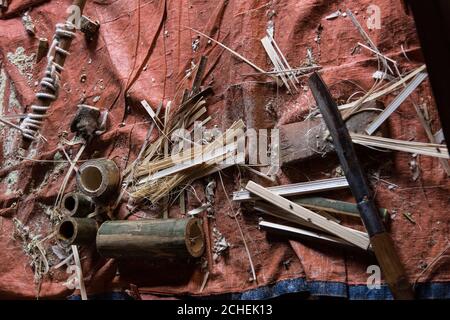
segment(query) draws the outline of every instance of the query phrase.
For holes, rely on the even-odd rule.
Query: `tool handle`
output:
[[[414,299],[414,293],[408,280],[403,266],[399,258],[390,235],[386,231],[370,237],[371,244],[376,257],[381,269],[383,272],[386,282],[389,286],[395,299],[406,300],[410,300]]]

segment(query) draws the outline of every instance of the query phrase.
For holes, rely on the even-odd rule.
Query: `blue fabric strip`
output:
[[[378,289],[368,289],[366,285],[349,285],[339,282],[314,281],[308,282],[303,278],[292,279],[280,281],[272,285],[265,286],[239,293],[227,294],[199,298],[204,300],[213,299],[252,300],[264,300],[279,297],[283,295],[297,293],[306,293],[314,296],[333,297],[345,298],[352,300],[392,300],[393,298],[390,290],[387,285],[383,285]],[[417,285],[415,289],[417,299],[450,299],[450,282],[434,282],[432,283],[422,283]],[[97,300],[131,300],[132,298],[125,293],[116,292],[99,295],[91,296],[88,299]],[[68,298],[70,300],[81,300],[80,296],[73,295]]]
[[[231,299],[236,300],[261,300],[273,298],[286,294],[292,293],[307,292],[309,291],[306,281],[302,278],[280,281],[272,285],[250,290],[242,293],[236,294],[231,294]]]
[[[250,290],[237,294],[232,294],[231,298],[237,300],[257,300],[274,298],[289,293],[295,293],[306,292],[314,296],[339,297],[346,298],[352,300],[392,300],[393,296],[387,285],[383,285],[378,289],[370,289],[365,285],[348,285],[344,283],[336,282],[314,281],[308,282],[303,278],[298,279],[284,280],[272,285]],[[416,286],[415,290],[417,299],[450,299],[450,282],[421,283]]]

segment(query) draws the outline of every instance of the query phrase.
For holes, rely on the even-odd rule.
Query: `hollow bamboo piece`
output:
[[[77,176],[77,184],[80,190],[85,194],[91,197],[104,200],[113,193],[117,191],[120,181],[120,174],[119,169],[113,161],[108,159],[97,159],[85,162],[79,169]]]
[[[104,257],[111,258],[143,258],[147,260],[176,259],[198,258],[203,254],[205,247],[205,240],[203,230],[199,220],[195,218],[189,219],[175,219],[153,220],[125,221],[108,221],[103,223],[99,229],[97,234],[96,243],[98,252]]]
[[[95,212],[97,209],[95,202],[89,197],[81,193],[77,192],[73,192],[66,194],[63,198],[61,206],[63,210],[68,216],[82,218],[87,216],[91,213]]]
[[[94,219],[84,218],[74,218],[70,217],[63,220],[57,227],[57,237],[63,244],[68,245],[87,245],[91,244],[95,242],[97,230],[98,228],[97,223]]]

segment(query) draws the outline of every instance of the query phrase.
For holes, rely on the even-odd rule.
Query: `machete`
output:
[[[383,273],[395,299],[413,299],[414,295],[401,262],[395,250],[394,245],[379,216],[378,209],[375,204],[364,173],[355,152],[353,144],[347,128],[337,107],[337,105],[319,74],[315,72],[309,79],[309,84],[310,88],[326,124],[333,142],[334,148],[337,154],[353,195],[356,200],[357,206],[366,229],[369,235],[373,250]]]

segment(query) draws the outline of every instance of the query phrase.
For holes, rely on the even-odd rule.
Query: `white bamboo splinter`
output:
[[[351,243],[364,250],[369,250],[370,245],[370,241],[368,237],[351,231],[333,221],[328,220],[328,219],[278,195],[259,185],[252,181],[249,181],[246,187],[246,189],[263,199],[287,212],[312,224],[346,241]]]
[[[348,182],[345,177],[337,177],[339,178],[324,179],[320,180],[286,185],[282,185],[273,187],[270,187],[267,189],[275,194],[280,195],[285,197],[308,194],[316,192],[322,192],[341,189],[349,187]],[[246,190],[241,190],[233,193],[233,201],[247,201],[256,200],[259,199]]]
[[[316,240],[321,240],[333,244],[337,244],[351,246],[353,247],[353,244],[347,242],[337,237],[323,234],[315,232],[293,227],[266,221],[262,221],[258,223],[260,227],[275,231],[292,235],[304,238]]]

